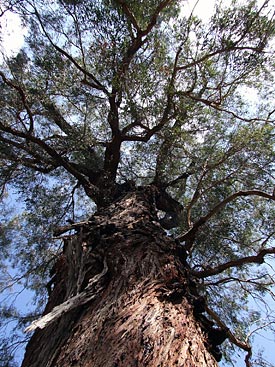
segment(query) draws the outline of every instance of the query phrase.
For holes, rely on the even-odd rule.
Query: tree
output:
[[[16,317],[29,332],[35,330],[28,344],[22,366],[188,366],[216,366],[223,354],[228,362],[235,347],[245,350],[245,366],[266,365],[264,361],[252,357],[251,336],[261,326],[258,313],[249,308],[253,299],[264,299],[266,293],[274,300],[272,290],[273,278],[265,263],[275,252],[272,242],[274,238],[274,127],[273,74],[274,16],[271,1],[249,1],[243,4],[233,1],[226,7],[217,4],[209,23],[205,24],[193,13],[184,16],[185,1],[165,0],[136,1],[132,0],[56,0],[45,2],[40,0],[2,1],[2,14],[9,11],[19,14],[28,30],[25,47],[14,57],[3,57],[1,72],[1,119],[0,123],[1,191],[5,217],[1,230],[4,287],[6,287],[5,268],[12,263],[21,269],[27,286],[36,291],[40,313],[47,287],[49,297],[43,315],[33,314],[20,316],[13,306],[2,305],[2,320]],[[26,206],[15,218],[7,207],[7,194],[14,189]],[[2,349],[4,366],[9,366],[8,343]],[[270,308],[267,325],[275,325]]]

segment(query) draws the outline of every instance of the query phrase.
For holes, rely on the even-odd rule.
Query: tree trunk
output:
[[[220,357],[217,347],[220,330],[213,328],[213,324],[203,315],[203,299],[198,295],[195,282],[190,278],[182,246],[167,235],[158,222],[154,202],[154,189],[149,187],[128,194],[122,199],[96,214],[85,224],[78,228],[78,233],[64,240],[64,250],[55,267],[54,285],[45,311],[46,315],[56,306],[70,299],[76,300],[74,306],[43,329],[35,332],[28,345],[22,367],[69,367],[73,366],[94,367],[119,367],[150,366],[154,367],[185,366],[217,366],[217,361]]]

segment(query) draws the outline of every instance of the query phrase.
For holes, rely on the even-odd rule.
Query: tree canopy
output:
[[[135,186],[154,185],[169,196],[169,204],[159,204],[160,222],[170,235],[180,241],[188,253],[188,261],[194,274],[200,279],[200,291],[207,298],[209,315],[219,324],[229,328],[230,339],[224,346],[226,361],[230,364],[233,350],[244,349],[253,366],[269,366],[268,362],[256,355],[250,359],[250,345],[256,332],[264,326],[274,327],[274,271],[272,267],[275,207],[274,178],[275,116],[274,89],[274,6],[270,0],[216,2],[215,11],[208,22],[186,11],[186,1],[166,0],[50,0],[2,0],[1,15],[10,12],[19,15],[28,31],[24,45],[17,55],[9,57],[2,55],[0,73],[0,176],[2,206],[0,259],[1,263],[0,285],[4,300],[1,304],[1,326],[4,335],[8,323],[17,319],[14,336],[5,340],[0,355],[0,365],[13,366],[9,354],[21,340],[17,333],[42,311],[52,264],[62,248],[56,228],[67,225],[68,221],[80,221],[90,216],[96,208],[104,207]],[[29,313],[19,311],[7,290],[18,283],[35,292],[36,308]],[[257,303],[264,309],[264,316],[255,308]]]

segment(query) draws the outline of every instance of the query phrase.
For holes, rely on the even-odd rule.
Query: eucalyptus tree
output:
[[[26,332],[35,330],[28,344],[22,366],[188,366],[216,366],[223,356],[230,363],[233,350],[245,350],[245,366],[268,365],[252,353],[252,335],[262,326],[259,313],[250,308],[254,301],[274,300],[272,271],[266,262],[275,252],[272,242],[274,238],[274,102],[271,97],[274,92],[274,7],[269,0],[240,3],[233,0],[224,7],[218,3],[208,24],[193,14],[186,15],[186,2],[171,0],[92,0],[13,1],[2,1],[2,15],[8,10],[18,15],[29,32],[24,46],[15,57],[2,57],[0,101],[1,115],[0,126],[1,190],[4,218],[1,225],[2,289],[7,289],[7,266],[15,266],[23,274],[14,276],[37,294],[38,313],[21,315],[14,305],[3,304],[1,312],[2,321],[17,318],[21,327],[27,326]],[[21,205],[15,217],[7,206],[10,191]],[[274,325],[273,305],[264,304],[267,312],[265,324]],[[9,345],[5,341],[2,350],[7,367]],[[46,308],[41,312],[46,296],[48,292]]]

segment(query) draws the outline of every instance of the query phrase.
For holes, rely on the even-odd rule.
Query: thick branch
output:
[[[275,254],[275,247],[271,247],[273,248],[264,249],[260,250],[258,254],[230,261],[226,263],[220,265],[214,268],[208,268],[202,271],[192,271],[193,275],[199,278],[203,278],[219,274],[228,269],[236,267],[240,267],[246,264],[262,264],[264,261],[264,257],[269,254]]]
[[[168,157],[170,149],[173,145],[177,136],[177,135],[170,132],[165,137],[161,145],[157,156],[156,167],[155,179],[154,180],[156,183],[162,180],[163,171],[165,171],[164,167]],[[179,47],[175,57],[174,64],[168,89],[167,94],[167,105],[171,110],[172,96],[171,92],[174,88],[174,85],[177,72],[176,73],[176,69],[180,54],[182,51],[182,47]],[[182,125],[184,120],[187,116],[187,109],[181,111],[182,119],[177,119],[173,126],[173,130],[179,129]]]
[[[104,166],[104,170],[107,174],[107,175],[106,179],[112,182],[114,182],[116,177],[117,171],[118,166],[120,161],[120,150],[122,141],[120,135],[115,135],[112,140],[107,146],[105,151]]]
[[[191,229],[184,234],[177,237],[179,238],[176,238],[180,241],[188,241],[187,251],[188,250],[189,250],[192,245],[191,241],[194,239],[196,234],[201,226],[203,225],[216,214],[221,210],[230,202],[231,202],[239,197],[254,196],[258,196],[275,201],[275,195],[273,194],[271,195],[266,193],[259,190],[249,190],[247,191],[240,191],[233,194],[224,199],[223,201],[218,204],[206,215],[202,217],[196,222],[195,223]]]
[[[146,133],[144,136],[134,135],[126,135],[127,131],[129,131],[129,126],[127,126],[122,130],[123,140],[126,141],[135,141],[148,142],[151,138],[154,135],[161,130],[172,117],[173,116],[170,116],[171,111],[173,102],[173,93],[172,93],[177,72],[177,65],[182,48],[180,46],[176,54],[170,80],[168,84],[167,90],[167,94],[166,107],[165,107],[161,118],[159,123],[151,129],[146,129]],[[133,128],[132,124],[131,125]]]
[[[164,184],[165,187],[171,187],[175,185],[183,180],[186,180],[189,176],[193,174],[194,173],[190,171],[186,171],[188,172],[185,172],[176,178]]]
[[[154,135],[161,130],[172,117],[170,114],[172,105],[172,95],[168,93],[167,97],[167,101],[166,106],[164,109],[163,114],[160,120],[160,122],[151,129],[150,128],[144,136],[134,135],[123,135],[122,137],[123,141],[135,141],[148,142],[151,138]]]
[[[126,73],[132,60],[134,56],[146,41],[145,37],[147,36],[156,24],[158,17],[163,10],[169,5],[176,0],[167,0],[163,1],[158,5],[149,22],[145,30],[140,30],[134,17],[130,11],[128,7],[123,0],[116,0],[119,4],[123,5],[123,9],[126,14],[130,17],[132,22],[136,24],[135,26],[138,31],[136,36],[133,41],[128,48],[123,59],[122,58],[121,66],[118,73],[118,77],[120,77]]]
[[[77,133],[74,128],[70,125],[62,115],[55,104],[51,101],[50,100],[46,101],[43,99],[46,97],[42,97],[42,101],[41,102],[47,112],[47,117],[50,117],[59,128],[66,134],[71,136],[75,136]]]
[[[128,125],[121,133],[119,129],[118,106],[116,102],[116,96],[118,92],[117,88],[113,88],[111,96],[109,96],[110,110],[108,117],[108,121],[112,131],[112,140],[108,145],[105,152],[104,170],[110,174],[110,179],[114,180],[116,176],[116,173],[120,158],[120,149],[122,141],[147,141],[158,131],[164,126],[168,119],[171,107],[171,98],[169,94],[167,101],[167,105],[165,109],[160,123],[150,130],[148,130],[146,136],[136,139],[132,136],[130,137],[125,134],[129,129]],[[125,75],[133,58],[137,52],[143,45],[146,42],[145,35],[146,37],[155,25],[158,17],[162,10],[175,0],[166,0],[161,2],[152,16],[148,25],[145,30],[141,31],[133,15],[128,7],[123,0],[117,0],[118,4],[122,5],[123,10],[137,30],[137,36],[132,41],[127,50],[117,71],[117,78],[119,79]]]
[[[106,148],[105,155],[104,170],[110,175],[109,179],[114,180],[116,176],[116,173],[120,158],[120,149],[122,141],[127,140],[131,140],[125,134],[126,129],[121,133],[119,129],[118,104],[116,97],[118,93],[117,87],[113,87],[112,93],[109,97],[110,111],[108,115],[108,122],[112,131],[112,140]],[[158,15],[168,4],[172,2],[171,0],[167,0],[160,3],[153,15],[146,29],[142,31],[139,28],[136,23],[138,32],[136,37],[132,41],[127,49],[125,54],[117,71],[116,79],[120,79],[126,74],[132,60],[137,52],[147,40],[143,38],[148,35],[156,23]],[[163,116],[159,125],[147,132],[148,136],[146,141],[160,129],[163,127],[166,122],[169,114],[171,103],[171,97],[168,98],[167,106],[164,112]],[[130,16],[131,12],[127,5],[122,0],[117,2],[122,6],[124,11]],[[132,21],[134,22],[133,16],[131,16]]]
[[[88,225],[89,223],[89,221],[85,221],[81,222],[73,223],[72,224],[55,228],[53,234],[56,237],[61,235],[69,231],[73,230],[78,231],[84,226]]]

